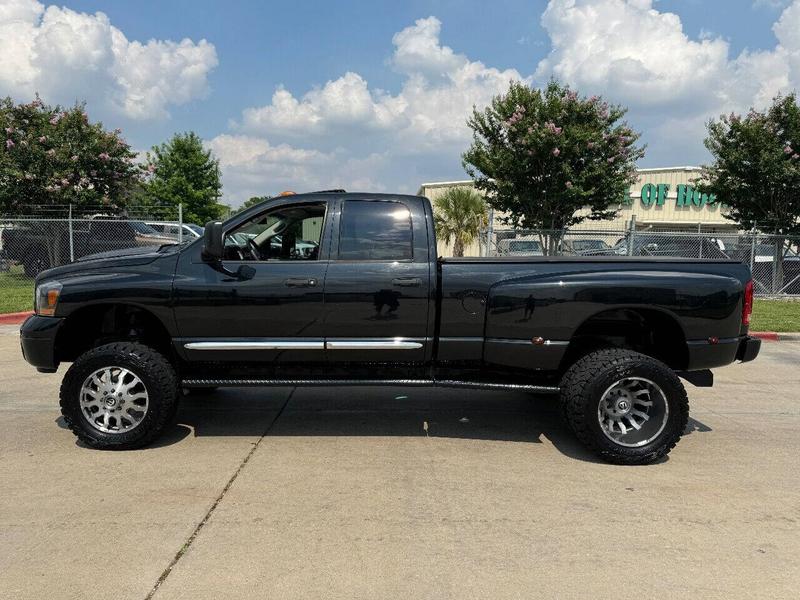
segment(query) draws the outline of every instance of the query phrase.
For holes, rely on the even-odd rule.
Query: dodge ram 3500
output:
[[[559,393],[565,420],[580,442],[609,462],[647,464],[669,453],[687,426],[689,404],[681,378],[702,386],[711,385],[711,368],[756,358],[761,342],[747,335],[753,296],[749,268],[735,261],[657,258],[579,257],[437,258],[433,213],[427,199],[415,196],[335,193],[304,194],[271,199],[223,221],[206,224],[203,238],[182,244],[107,252],[42,272],[36,279],[35,312],[20,329],[25,360],[43,372],[54,372],[62,362],[71,362],[61,386],[60,406],[67,423],[80,440],[94,448],[133,449],[153,441],[173,418],[181,392],[227,386],[443,386]]]

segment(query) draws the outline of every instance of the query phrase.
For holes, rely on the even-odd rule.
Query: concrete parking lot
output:
[[[0,591],[2,598],[437,598],[796,598],[800,589],[800,406],[800,343],[766,343],[757,362],[720,369],[714,389],[689,388],[692,414],[687,434],[666,462],[646,467],[618,467],[597,462],[577,445],[560,423],[555,400],[511,393],[385,388],[224,390],[207,398],[184,400],[176,426],[156,446],[136,452],[99,452],[80,447],[60,419],[56,398],[62,374],[39,375],[21,360],[16,327],[0,329]]]

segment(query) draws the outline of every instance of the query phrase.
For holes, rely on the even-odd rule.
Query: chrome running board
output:
[[[522,384],[452,380],[397,379],[366,380],[362,379],[237,379],[186,379],[181,381],[181,386],[188,388],[221,387],[319,387],[342,386],[377,386],[426,387],[470,388],[474,389],[524,391],[533,393],[550,394],[558,393],[561,389],[557,386],[547,386]]]

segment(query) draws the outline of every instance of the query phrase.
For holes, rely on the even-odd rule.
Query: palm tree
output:
[[[471,243],[478,235],[487,222],[486,212],[486,204],[482,196],[473,189],[466,187],[452,187],[434,201],[434,217],[437,236],[446,243],[453,243],[453,256],[460,257],[464,256],[464,248]]]

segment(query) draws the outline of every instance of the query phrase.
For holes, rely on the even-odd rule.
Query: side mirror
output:
[[[211,221],[206,224],[204,232],[203,249],[203,257],[208,260],[220,260],[223,258],[224,250],[222,224],[220,221]]]

